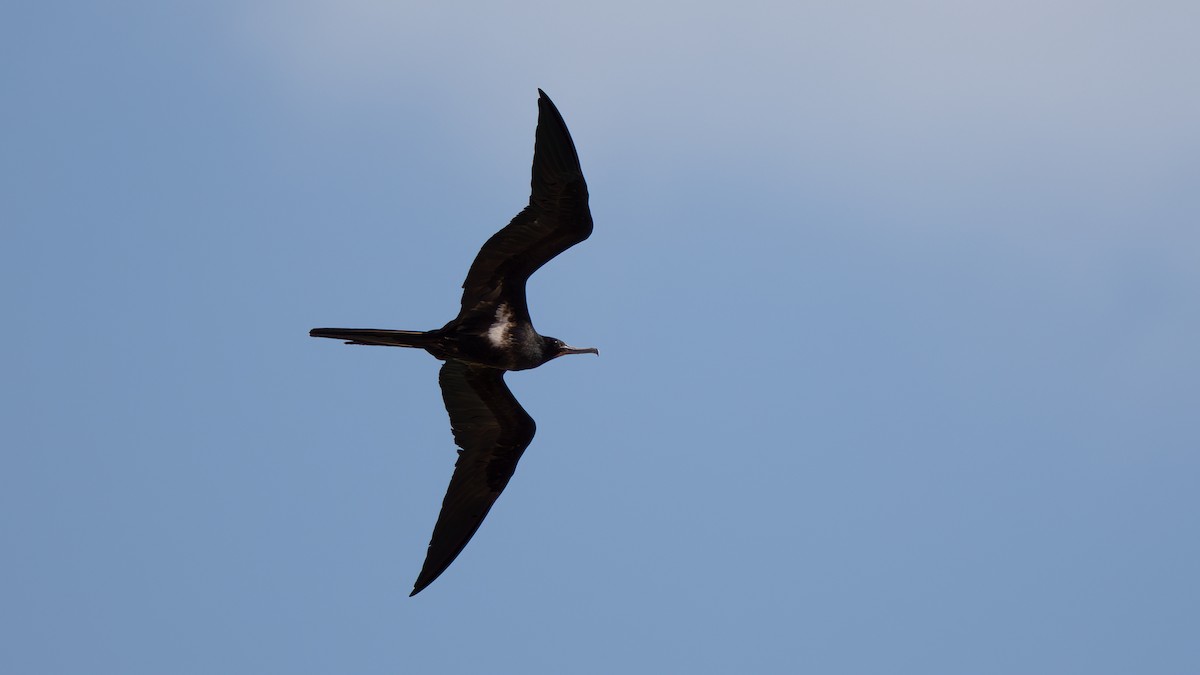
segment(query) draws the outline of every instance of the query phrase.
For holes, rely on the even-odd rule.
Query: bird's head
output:
[[[557,338],[547,337],[543,337],[544,345],[544,352],[547,361],[564,355],[589,353],[599,355],[598,349],[594,348],[577,348],[569,346]]]

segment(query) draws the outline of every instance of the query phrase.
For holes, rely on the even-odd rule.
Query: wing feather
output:
[[[509,302],[528,318],[525,296],[525,283],[536,270],[567,249],[589,237],[593,227],[588,201],[588,191],[573,141],[561,115],[551,100],[539,88],[539,119],[536,132],[529,205],[484,244],[471,266],[463,285],[461,318],[483,303],[491,304],[499,300]]]
[[[434,581],[458,556],[477,530],[514,473],[519,459],[532,440],[536,427],[534,421],[524,410],[503,381],[503,370],[470,365],[450,359],[441,368],[439,380],[456,444],[460,447],[459,456],[429,546],[423,567],[414,585],[413,596]]]

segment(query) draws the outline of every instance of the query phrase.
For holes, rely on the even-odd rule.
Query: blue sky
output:
[[[0,242],[4,318],[0,534],[5,550],[0,586],[0,671],[15,673],[655,673],[1194,673],[1200,671],[1200,422],[1200,52],[1196,3],[981,2],[468,4],[348,2],[8,3],[0,16]],[[455,457],[431,357],[414,351],[354,348],[306,337],[314,325],[432,329],[454,315],[463,274],[481,243],[526,203],[538,86],[555,100],[572,130],[591,189],[595,235],[536,274],[528,291],[539,330],[602,351],[507,378],[539,429],[512,483],[462,557],[422,595],[408,599]]]

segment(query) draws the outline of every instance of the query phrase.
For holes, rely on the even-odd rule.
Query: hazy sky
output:
[[[446,673],[1195,674],[1200,668],[1200,6],[1193,2],[426,3],[340,2],[13,2],[0,9],[0,296],[3,306],[0,484],[0,672],[35,674]],[[480,244],[526,204],[538,86],[554,99],[573,133],[591,190],[595,235],[537,273],[528,291],[539,330],[602,351],[507,377],[539,431],[503,497],[460,559],[422,595],[408,599],[456,456],[430,356],[416,351],[348,347],[306,336],[312,326],[433,329],[456,314],[461,281]]]

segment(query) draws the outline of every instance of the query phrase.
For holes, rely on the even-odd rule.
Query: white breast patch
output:
[[[490,342],[495,346],[499,348],[505,346],[510,332],[512,315],[507,304],[500,304],[497,308],[495,316],[495,320],[487,332],[487,336]]]

